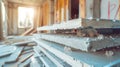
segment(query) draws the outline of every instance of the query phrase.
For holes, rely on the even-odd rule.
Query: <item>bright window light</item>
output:
[[[3,2],[1,3],[2,5],[2,19],[4,23],[5,21],[5,14],[6,16],[5,11],[5,7]]]
[[[34,8],[20,7],[18,9],[18,27],[21,28],[26,28],[33,27],[34,15]]]

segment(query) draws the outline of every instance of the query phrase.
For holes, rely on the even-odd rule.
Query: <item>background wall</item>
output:
[[[104,19],[119,19],[119,17],[117,15],[119,14],[120,10],[119,7],[120,9],[120,4],[119,0],[102,0],[101,5],[101,18]],[[119,9],[119,12],[118,11]]]
[[[35,12],[34,17],[34,21],[33,25],[34,23],[33,27],[36,28],[38,23],[40,22],[39,18],[40,20],[40,6],[36,5],[38,6],[34,5],[28,5],[13,3],[9,2],[8,5],[8,24],[7,22],[8,26],[8,35],[20,35],[29,29],[32,29],[30,28],[18,28],[18,8],[19,6],[26,7],[33,7]]]

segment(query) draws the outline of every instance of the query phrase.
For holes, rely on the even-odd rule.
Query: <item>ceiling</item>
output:
[[[39,5],[42,0],[8,0],[6,1],[16,3],[25,4],[30,4]]]

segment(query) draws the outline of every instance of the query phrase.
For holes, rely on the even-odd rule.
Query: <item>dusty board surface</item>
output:
[[[18,65],[20,66],[17,67],[26,67],[30,64],[31,60],[30,58],[28,59],[24,62]]]
[[[93,26],[91,27],[98,28],[120,28],[120,21],[118,20],[114,20],[100,19],[85,19],[79,18],[81,19],[76,19],[65,22],[62,22],[58,24],[54,24],[49,26],[45,26],[37,28],[37,31],[50,30],[59,30],[72,29],[76,29],[80,27]]]
[[[0,57],[4,57],[4,56],[12,54],[16,49],[16,47],[14,46],[1,46],[0,49]]]
[[[56,56],[50,52],[46,49],[39,46],[40,45],[36,46],[39,47],[35,49],[40,49],[47,57],[59,67],[71,67],[71,66]]]
[[[40,49],[51,61],[55,64],[56,64],[57,67],[63,67],[63,66],[60,62],[59,63],[57,59],[56,61],[55,56],[53,59],[53,56],[52,56],[46,52],[43,48],[40,48],[39,46],[34,49]]]
[[[31,56],[31,60],[30,67],[42,67],[43,64],[42,63],[39,59],[39,58],[33,56],[32,58]]]
[[[30,59],[31,56],[33,56],[33,52],[29,53],[27,53],[22,55],[22,53],[17,59],[17,61],[8,63],[3,64],[4,67],[18,67],[18,65],[24,62],[29,59]],[[6,59],[1,58],[0,60],[1,61],[3,62],[1,59],[3,59],[5,63],[5,61],[9,61],[7,59],[11,58],[10,57],[10,56],[7,57],[5,57]],[[13,59],[15,59],[14,57]],[[14,52],[14,54],[15,54],[15,53]]]
[[[13,52],[7,60],[6,63],[14,62],[17,61],[18,58],[22,51],[24,47],[19,47],[14,51],[16,52]]]
[[[37,34],[34,36],[38,39],[41,39],[39,38],[44,39],[50,41],[51,41],[62,44],[66,46],[73,47],[71,48],[79,49],[83,51],[94,51],[102,49],[107,47],[111,47],[120,46],[120,43],[116,42],[111,38],[103,37],[104,36],[100,37],[102,36],[93,38],[89,37],[80,37],[65,35],[60,35],[46,34]]]
[[[38,49],[34,49],[35,52],[44,65],[46,67],[56,67],[56,66],[49,58],[44,55],[46,54],[40,53],[39,54],[40,50]]]
[[[95,52],[96,53],[92,52],[88,52],[90,53],[86,52],[78,51],[66,52],[64,51],[64,47],[55,43],[45,41],[41,40],[43,41],[39,40],[36,40],[39,45],[47,49],[51,52],[57,56],[61,58],[64,57],[63,59],[66,60],[67,57],[67,59],[74,58],[71,60],[74,61],[73,59],[75,59],[75,61],[79,61],[82,63],[86,63],[85,64],[90,66],[91,65],[95,66],[96,67],[102,67],[108,65],[110,63],[114,62],[118,60],[120,60],[119,55],[120,57],[120,52],[119,54],[120,49],[114,50],[116,49],[111,50],[116,54],[114,55],[110,57],[109,57],[105,55],[105,51]],[[59,56],[62,55],[61,57]],[[64,55],[66,56],[63,56]]]

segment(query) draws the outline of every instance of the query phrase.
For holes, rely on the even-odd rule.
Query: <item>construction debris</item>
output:
[[[23,67],[28,64],[30,64],[30,62],[28,62],[28,60],[31,61],[31,57],[33,56],[34,52],[33,53],[33,48],[32,47],[34,46],[31,46],[31,48],[28,46],[10,46],[12,45],[8,46],[7,45],[5,46],[0,46],[0,55],[1,53],[0,58],[0,66],[3,67],[21,67],[18,65],[22,65],[22,67]]]

